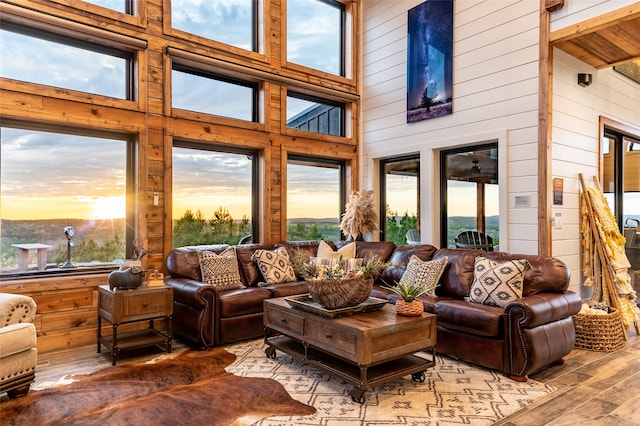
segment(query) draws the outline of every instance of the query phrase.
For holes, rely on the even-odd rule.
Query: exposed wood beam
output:
[[[539,71],[538,138],[538,255],[552,255],[550,190],[552,186],[550,169],[551,163],[552,97],[552,50],[549,43],[550,23],[550,14],[545,7],[546,0],[541,0],[540,13]]]

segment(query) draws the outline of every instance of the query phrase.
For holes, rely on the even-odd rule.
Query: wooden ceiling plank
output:
[[[600,33],[594,33],[581,37],[578,40],[574,40],[575,43],[580,43],[585,49],[609,64],[615,62],[629,58],[629,55],[623,50],[615,44],[600,35]]]
[[[640,19],[640,2],[635,3],[613,11],[579,23],[571,26],[566,27],[550,33],[550,41],[552,45],[562,41],[566,41],[588,33],[593,33],[610,26],[613,24]]]
[[[608,63],[597,56],[593,55],[592,52],[585,50],[582,46],[577,44],[573,41],[566,41],[554,46],[559,49],[576,58],[592,66],[597,69],[609,66]]]
[[[623,27],[619,26],[616,26],[599,32],[599,34],[609,40],[626,53],[625,57],[633,57],[640,56],[640,38],[636,38],[631,34],[627,33]]]
[[[600,69],[638,59],[640,58],[640,1],[608,13],[553,32],[549,36],[551,46],[556,47],[594,67]]]

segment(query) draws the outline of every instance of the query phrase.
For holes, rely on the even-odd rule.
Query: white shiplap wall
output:
[[[378,159],[410,153],[421,153],[422,239],[438,246],[439,201],[438,154],[440,149],[498,140],[501,163],[500,176],[500,250],[523,253],[537,253],[537,131],[539,2],[528,0],[454,0],[454,64],[453,115],[410,124],[406,124],[406,49],[407,11],[423,0],[364,0],[363,4],[362,141],[362,186],[377,189],[379,180],[377,165]],[[553,206],[552,213],[562,214],[562,229],[553,229],[553,254],[567,263],[572,271],[571,290],[581,293],[581,257],[578,203],[579,193],[578,172],[588,177],[597,173],[599,151],[598,124],[600,115],[628,124],[640,125],[640,98],[638,85],[609,69],[598,71],[576,59],[555,50],[554,79],[552,153],[552,176],[564,178],[564,201],[562,206]],[[566,0],[564,8],[552,14],[552,31],[607,13],[634,2],[625,0]],[[587,88],[578,87],[576,74],[580,72],[593,73],[594,83]],[[515,195],[531,195],[530,208],[513,208]]]
[[[539,15],[537,1],[473,0],[455,0],[454,5],[453,115],[406,124],[406,85],[407,11],[423,1],[368,0],[363,3],[362,143],[362,187],[377,188],[379,180],[376,161],[386,157],[419,152],[421,156],[422,241],[438,244],[439,209],[432,208],[439,205],[438,155],[440,149],[498,140],[501,161],[500,180],[500,250],[524,253],[537,253],[537,115]],[[513,208],[515,195],[530,195],[531,205],[527,208]]]

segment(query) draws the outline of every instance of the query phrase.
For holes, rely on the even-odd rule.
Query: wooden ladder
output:
[[[602,266],[599,270],[604,269],[602,274],[606,285],[606,289],[611,306],[620,311],[620,303],[614,281],[615,277],[615,271],[611,263],[611,259],[606,255],[604,242],[601,239],[599,230],[595,220],[593,207],[581,172],[579,176],[585,202],[587,206],[587,212],[591,231],[593,236],[595,248],[598,254],[598,258]],[[594,175],[594,182],[597,190],[601,191],[598,179]],[[637,321],[633,322],[635,328],[636,334],[640,334],[640,332]],[[626,331],[623,337],[627,340]],[[598,270],[595,274],[599,274]],[[623,322],[623,330],[625,328]],[[623,321],[621,316],[621,321]]]

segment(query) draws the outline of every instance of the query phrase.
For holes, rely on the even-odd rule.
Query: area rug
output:
[[[437,355],[436,366],[425,372],[426,378],[423,383],[412,381],[410,376],[367,390],[364,404],[353,402],[349,393],[353,387],[323,372],[297,361],[280,351],[276,351],[276,360],[265,357],[265,344],[261,341],[251,341],[227,347],[238,359],[226,369],[234,374],[245,377],[272,378],[281,383],[292,397],[301,402],[312,406],[317,410],[314,414],[303,416],[282,416],[265,418],[254,424],[262,426],[309,425],[343,426],[386,425],[419,425],[423,426],[448,425],[489,425],[520,410],[540,398],[552,392],[555,388],[530,379],[524,383],[513,381],[501,373],[475,366],[444,356]]]
[[[235,425],[281,426],[314,425],[338,426],[391,425],[438,426],[449,425],[489,425],[521,409],[553,391],[553,387],[531,380],[525,383],[516,382],[499,373],[442,356],[437,356],[436,367],[426,370],[424,383],[412,381],[410,376],[366,390],[364,404],[353,402],[349,392],[354,388],[277,350],[275,359],[267,358],[264,351],[266,347],[262,339],[201,351],[188,350],[179,354],[162,355],[152,362],[127,362],[90,374],[65,377],[57,383],[41,383],[26,396],[0,404],[0,424],[75,425]]]
[[[279,415],[308,415],[314,413],[315,409],[291,398],[280,383],[268,378],[240,377],[224,371],[226,367],[235,360],[235,356],[222,348],[215,348],[203,351],[190,351],[164,356],[155,362],[134,362],[104,369],[92,374],[73,376],[64,380],[67,384],[55,386],[41,390],[33,390],[26,396],[0,403],[0,425],[175,425],[218,425],[249,424],[268,416]]]

